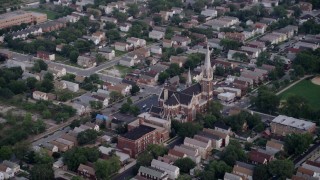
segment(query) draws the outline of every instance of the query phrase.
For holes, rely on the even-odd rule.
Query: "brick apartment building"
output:
[[[0,15],[0,29],[6,28],[17,25],[21,25],[23,23],[27,23],[25,24],[32,23],[36,23],[38,24],[47,21],[47,15],[42,13],[30,12],[19,10],[17,11],[10,12]]]
[[[275,119],[274,118],[270,124],[271,126],[271,132],[277,135],[284,136],[288,134],[295,133],[312,133],[314,132],[316,128],[316,124],[311,122],[298,119],[295,118],[282,115],[278,115]]]
[[[146,150],[147,146],[150,144],[157,144],[159,141],[159,136],[157,136],[157,129],[149,126],[144,125],[140,125],[123,135],[118,137],[118,142],[117,147],[134,158],[140,153]]]

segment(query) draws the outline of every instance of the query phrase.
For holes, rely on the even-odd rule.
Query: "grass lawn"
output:
[[[125,66],[120,65],[116,65],[114,66],[115,68],[116,69],[120,72],[121,76],[125,76],[128,72],[129,73],[133,71],[133,69]]]
[[[115,56],[118,57],[127,53],[128,52],[123,51],[115,50]]]
[[[35,8],[33,9],[28,9],[28,11],[32,11],[36,12],[43,13],[47,14],[47,18],[53,20],[54,18],[55,20],[58,14],[59,16],[59,14],[53,11],[44,9]]]
[[[299,95],[303,97],[308,100],[309,104],[314,108],[316,109],[320,109],[320,86],[312,83],[311,80],[302,80],[302,81],[293,86],[287,90],[280,94],[282,100],[284,100],[291,94]]]

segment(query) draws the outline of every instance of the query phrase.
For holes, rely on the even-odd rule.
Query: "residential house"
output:
[[[60,67],[53,65],[49,64],[48,67],[48,71],[52,73],[54,77],[61,77],[66,75],[66,68],[62,67]]]
[[[136,49],[136,50],[132,52],[132,54],[137,56],[139,58],[146,58],[150,56],[151,54],[150,55],[150,50],[146,48],[139,48],[141,49]]]
[[[263,152],[256,150],[251,150],[248,155],[250,161],[254,164],[267,164],[273,160],[275,156],[267,154]]]
[[[222,50],[223,48],[220,44],[221,39],[215,38],[211,38],[213,39],[208,39],[208,43],[207,41],[209,47]]]
[[[68,90],[73,91],[71,92],[75,92],[79,91],[79,84],[72,82],[64,80],[60,81],[64,83],[65,83]]]
[[[230,135],[232,133],[231,128],[232,127],[228,126],[222,122],[219,121],[215,123],[214,126],[214,130],[215,130],[222,133]]]
[[[33,98],[37,100],[48,100],[49,99],[47,93],[46,93],[39,91],[34,91],[33,94]]]
[[[130,23],[122,23],[119,25],[120,31],[124,32],[128,32],[129,30],[132,26]]]
[[[230,173],[228,173],[226,172],[224,176],[223,180],[244,180],[241,176]]]
[[[156,30],[151,30],[153,31],[149,32],[149,36],[148,37],[152,39],[160,40],[164,38],[165,32],[158,31]]]
[[[220,147],[224,147],[228,146],[230,139],[230,138],[229,134],[228,134],[221,132],[218,130],[206,128],[205,129],[204,127],[203,132],[208,133],[212,135],[217,136],[221,138],[222,138],[222,143]]]
[[[187,61],[187,57],[185,56],[170,56],[169,60],[171,63],[175,63],[179,65],[179,67],[183,67],[184,63]]]
[[[171,40],[175,42],[180,46],[186,46],[191,43],[191,39],[188,37],[181,36],[175,35]]]
[[[76,110],[77,114],[78,115],[80,116],[85,114],[89,112],[90,110],[90,108],[86,107],[88,106],[85,106],[82,104],[75,102],[74,103],[70,103],[69,105]]]
[[[173,46],[174,44],[174,42],[172,40],[164,39],[162,41],[162,46],[165,48],[169,48]]]
[[[114,46],[115,46],[115,50],[122,51],[129,51],[133,46],[128,45],[130,44],[120,42],[116,42]]]
[[[206,142],[199,140],[186,137],[184,140],[184,145],[189,146],[195,148],[197,148],[198,149],[200,154],[203,159],[206,159],[211,149],[211,140],[210,140]]]
[[[135,60],[134,56],[125,56],[121,58],[119,62],[120,65],[128,67],[131,67],[135,65],[136,59]]]
[[[237,161],[233,168],[232,173],[233,174],[237,175],[241,177],[245,180],[253,180],[253,174],[255,166],[245,163]]]
[[[115,51],[112,49],[106,47],[102,47],[104,48],[100,48],[98,51],[98,54],[100,54],[108,60],[111,60],[115,58]]]
[[[154,159],[153,159],[151,163],[151,166],[157,169],[167,172],[169,176],[169,179],[177,179],[180,174],[180,170],[177,166],[171,165],[161,161]]]
[[[251,41],[246,43],[245,45],[249,47],[258,48],[262,50],[260,51],[265,51],[266,49],[266,47],[265,42],[259,41],[258,41],[254,40],[256,41]]]
[[[169,156],[176,160],[183,158],[185,158],[188,156],[182,152],[174,150],[175,149],[170,149],[168,152],[168,156]]]
[[[52,61],[55,60],[55,54],[52,54],[48,52],[41,51],[37,51],[37,57],[41,59],[48,60]]]
[[[108,158],[112,152],[113,151],[115,151],[115,156],[116,154],[117,158],[118,156],[121,163],[122,164],[126,164],[130,158],[131,157],[127,154],[122,152],[120,152],[113,148],[109,147],[99,146],[99,148],[98,148],[100,152],[103,156],[103,158]]]
[[[261,3],[264,7],[268,8],[272,8],[278,6],[279,4],[279,0],[262,0]]]
[[[87,179],[94,180],[96,180],[96,177],[94,168],[91,167],[83,164],[80,164],[77,170],[78,174],[83,177]]]
[[[242,46],[241,49],[241,51],[245,52],[252,58],[258,58],[259,54],[262,52],[261,49],[257,48],[255,48],[247,46]]]
[[[20,170],[20,165],[11,161],[5,160],[1,163],[4,165],[12,169],[13,173],[18,173]]]
[[[201,155],[200,157],[199,150],[196,148],[195,148],[188,146],[182,144],[182,145],[177,146],[177,144],[173,149],[175,150],[182,153],[186,154],[188,158],[189,157],[192,160],[197,164],[199,164],[201,160]]]
[[[77,64],[82,67],[86,68],[95,67],[96,65],[96,59],[94,57],[88,56],[78,56],[77,60]]]
[[[271,140],[267,141],[266,147],[266,151],[271,154],[275,154],[279,152],[279,151],[283,151],[284,150],[284,146],[283,142],[278,141],[274,140]]]
[[[167,172],[153,167],[149,167],[141,166],[140,167],[138,171],[138,175],[136,175],[146,179],[151,180],[167,180],[169,176]],[[138,179],[137,176],[136,178]]]
[[[138,38],[132,37],[128,38],[127,38],[126,42],[133,45],[134,48],[138,48],[146,46],[146,40]]]
[[[116,24],[118,23],[116,22],[118,22],[116,18],[109,17],[105,16],[101,16],[100,19],[100,21],[105,23],[106,22],[110,22]]]
[[[218,16],[216,15],[218,14],[217,10],[213,9],[206,9],[201,11],[201,15],[206,16],[204,17],[209,17],[210,19]]]
[[[125,96],[126,95],[128,95],[129,94],[132,87],[132,85],[126,84],[115,84],[117,85],[112,85],[108,86],[108,91],[112,92],[113,91],[119,92],[120,93]]]
[[[129,131],[125,134],[118,137],[118,141],[117,148],[121,149],[123,152],[128,153],[131,157],[135,157],[139,154],[146,150],[147,146],[150,144],[156,144],[156,142],[158,142],[156,134],[156,128],[144,125],[140,125],[140,126]]]
[[[0,164],[0,172],[3,173],[4,179],[10,179],[14,177],[14,171],[9,167],[3,164]]]
[[[162,48],[159,46],[152,46],[150,49],[151,53],[157,54],[161,55],[162,53]]]
[[[271,132],[277,135],[284,136],[285,136],[292,133],[300,133],[298,134],[307,133],[311,133],[315,132],[316,126],[316,124],[312,122],[298,119],[295,118],[282,115],[279,115],[272,120],[270,124],[271,128]]]

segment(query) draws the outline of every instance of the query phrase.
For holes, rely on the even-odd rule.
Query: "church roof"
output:
[[[191,86],[181,91],[181,93],[187,94],[188,95],[192,95],[190,96],[195,95],[196,95],[200,93],[201,93],[201,87],[200,83],[195,83],[197,84],[194,84]]]
[[[169,97],[167,101],[164,103],[167,105],[172,106],[180,104],[180,103],[177,98],[175,94],[175,92],[173,95]]]
[[[192,95],[190,95],[183,93],[179,92],[175,92],[170,96],[169,96],[168,100],[164,103],[167,105],[171,106],[179,104],[183,104],[187,105],[191,102],[192,98]]]

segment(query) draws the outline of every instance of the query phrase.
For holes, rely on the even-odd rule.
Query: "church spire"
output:
[[[187,83],[186,84],[188,87],[192,85],[192,80],[190,68],[189,68],[187,80]]]
[[[204,65],[202,70],[202,74],[203,78],[211,80],[210,79],[212,80],[213,76],[213,70],[211,66],[211,57],[210,59],[211,51],[209,50],[209,46],[207,46],[207,51],[206,53]]]
[[[211,52],[209,49],[209,46],[207,46],[207,50],[205,60],[204,66],[206,67],[203,67],[207,70],[209,70],[211,67],[211,62],[210,58]]]

